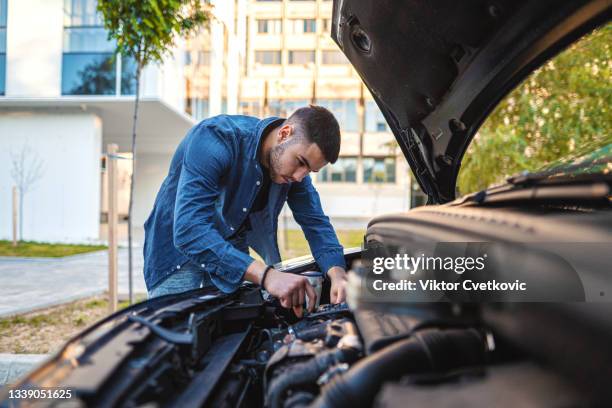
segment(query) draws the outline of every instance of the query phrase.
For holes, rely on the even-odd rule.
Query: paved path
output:
[[[0,257],[0,316],[17,314],[101,293],[108,289],[108,259],[107,250],[61,258],[26,258]],[[134,248],[134,291],[137,295],[146,293],[142,270],[143,261],[141,248]],[[128,253],[126,248],[121,248],[118,256],[119,266],[119,295],[128,294],[128,274],[127,269]]]
[[[4,384],[9,384],[17,380],[40,364],[46,359],[49,358],[49,355],[43,354],[6,354],[0,353],[0,390]]]

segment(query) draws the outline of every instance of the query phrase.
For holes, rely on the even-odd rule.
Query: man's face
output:
[[[280,128],[277,134],[277,144],[271,150],[269,156],[269,168],[271,180],[278,184],[282,184],[292,182],[300,182],[310,171],[317,172],[328,163],[320,149],[315,143],[310,143],[307,138],[296,135],[294,126],[289,123]]]

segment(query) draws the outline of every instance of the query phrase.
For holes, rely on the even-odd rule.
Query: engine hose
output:
[[[408,338],[397,342],[359,361],[345,373],[335,377],[321,390],[321,394],[310,407],[323,408],[354,408],[371,406],[377,393],[384,382],[397,379],[403,375],[418,373],[438,372],[457,368],[484,364],[486,355],[486,349],[483,337],[476,329],[460,329],[438,330],[433,329],[420,331]]]
[[[318,378],[333,365],[340,363],[351,363],[356,360],[360,353],[361,347],[357,347],[347,344],[345,346],[318,354],[308,361],[296,364],[278,376],[271,382],[267,395],[266,407],[274,408],[278,408],[282,407],[283,397],[287,390],[297,386],[315,384]]]

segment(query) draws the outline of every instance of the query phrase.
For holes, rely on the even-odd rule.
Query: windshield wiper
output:
[[[547,179],[517,179],[512,183],[471,194],[456,202],[455,205],[470,203],[482,205],[493,204],[501,204],[526,201],[533,202],[552,202],[567,201],[576,202],[599,201],[609,204],[612,193],[612,178],[594,180],[591,178],[587,180],[568,179],[558,180],[550,184]]]

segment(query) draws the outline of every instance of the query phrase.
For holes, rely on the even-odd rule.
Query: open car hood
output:
[[[332,30],[332,36],[364,81],[389,124],[422,189],[429,197],[429,203],[442,203],[454,199],[456,179],[464,152],[482,122],[500,100],[534,69],[575,40],[610,18],[612,8],[608,0],[495,0],[491,1],[473,0],[456,1],[452,0],[403,1],[393,0],[334,0]]]

